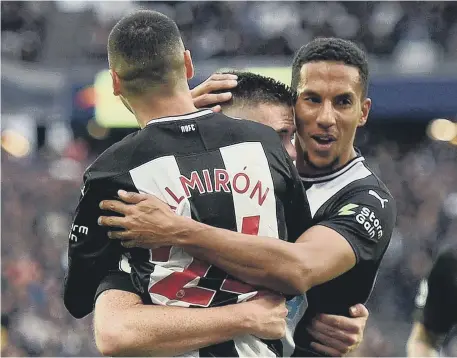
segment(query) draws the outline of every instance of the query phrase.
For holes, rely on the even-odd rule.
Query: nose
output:
[[[335,123],[335,112],[332,104],[331,101],[325,101],[323,103],[316,121],[319,126],[323,128],[328,128],[334,125]]]
[[[297,154],[295,146],[291,142],[289,139],[285,144],[284,142],[284,146],[289,156],[291,157],[292,161],[295,161],[297,157]]]

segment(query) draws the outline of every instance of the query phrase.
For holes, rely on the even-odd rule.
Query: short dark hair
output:
[[[293,106],[295,103],[295,95],[291,88],[283,83],[272,78],[248,72],[236,71],[231,71],[226,73],[237,75],[237,86],[229,91],[232,93],[232,97],[229,101],[219,104],[223,107],[232,107],[253,106],[261,104],[279,104],[289,106]],[[218,91],[219,92],[226,92],[226,90]]]
[[[179,29],[173,20],[161,13],[149,10],[139,10],[122,18],[113,28],[109,35],[107,48],[110,64],[120,77],[127,92],[134,95],[142,94],[155,87],[162,84],[169,84],[176,79],[176,75],[181,71],[184,77],[184,49]]]
[[[367,58],[365,52],[353,42],[338,38],[316,38],[299,49],[294,58],[292,66],[292,78],[291,87],[296,91],[300,81],[300,73],[303,65],[310,62],[329,61],[342,62],[347,65],[355,67],[358,69],[364,97],[367,95],[369,71]]]

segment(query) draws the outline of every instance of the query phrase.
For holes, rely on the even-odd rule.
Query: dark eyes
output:
[[[340,106],[348,106],[352,105],[352,102],[350,98],[339,98],[335,99],[335,105]],[[317,104],[322,102],[320,98],[319,97],[309,96],[307,97],[305,97],[304,100],[309,102]]]
[[[317,97],[309,96],[307,97],[305,97],[304,100],[307,101],[311,102],[312,103],[320,103],[321,101],[321,99]]]
[[[348,106],[352,104],[351,100],[348,98],[340,98],[342,99],[337,99],[336,103],[338,104],[336,105],[347,106]]]

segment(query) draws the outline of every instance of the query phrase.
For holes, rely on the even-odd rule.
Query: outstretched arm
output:
[[[338,208],[330,219],[314,226],[303,233],[295,243],[286,242],[274,238],[253,236],[213,227],[176,215],[162,202],[153,196],[143,194],[119,192],[119,196],[130,205],[115,201],[105,201],[100,204],[105,209],[121,213],[125,217],[100,217],[99,223],[106,226],[123,227],[126,231],[111,232],[111,238],[122,239],[125,247],[141,247],[152,248],[160,246],[180,246],[193,255],[221,268],[230,274],[250,284],[263,286],[287,294],[300,294],[314,286],[328,281],[351,269],[358,260],[368,260],[375,259],[382,254],[390,239],[395,216],[393,208],[389,202],[384,210],[380,210],[378,201],[371,196],[357,194],[348,199],[355,203],[362,199],[363,205],[352,204],[359,210],[366,209],[381,223],[383,230],[375,233],[377,237],[373,240],[370,233],[354,219],[356,211],[349,211],[352,216],[338,215],[343,208]]]
[[[174,356],[215,344],[230,340],[239,335],[252,334],[265,339],[278,339],[283,337],[285,333],[285,319],[287,312],[284,298],[271,294],[266,295],[251,301],[238,304],[212,308],[188,308],[152,305],[145,305],[137,294],[119,289],[109,289],[102,292],[96,299],[94,319],[95,340],[97,347],[103,355],[112,356]],[[118,272],[116,280],[123,279]],[[130,279],[128,274],[124,274],[126,281]]]

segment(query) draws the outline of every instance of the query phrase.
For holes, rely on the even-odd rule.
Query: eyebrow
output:
[[[339,98],[351,98],[355,96],[352,92],[347,92],[340,94],[334,97]]]
[[[320,96],[317,92],[310,90],[304,90],[304,91],[300,93],[300,95],[304,95],[315,96],[320,97]]]

